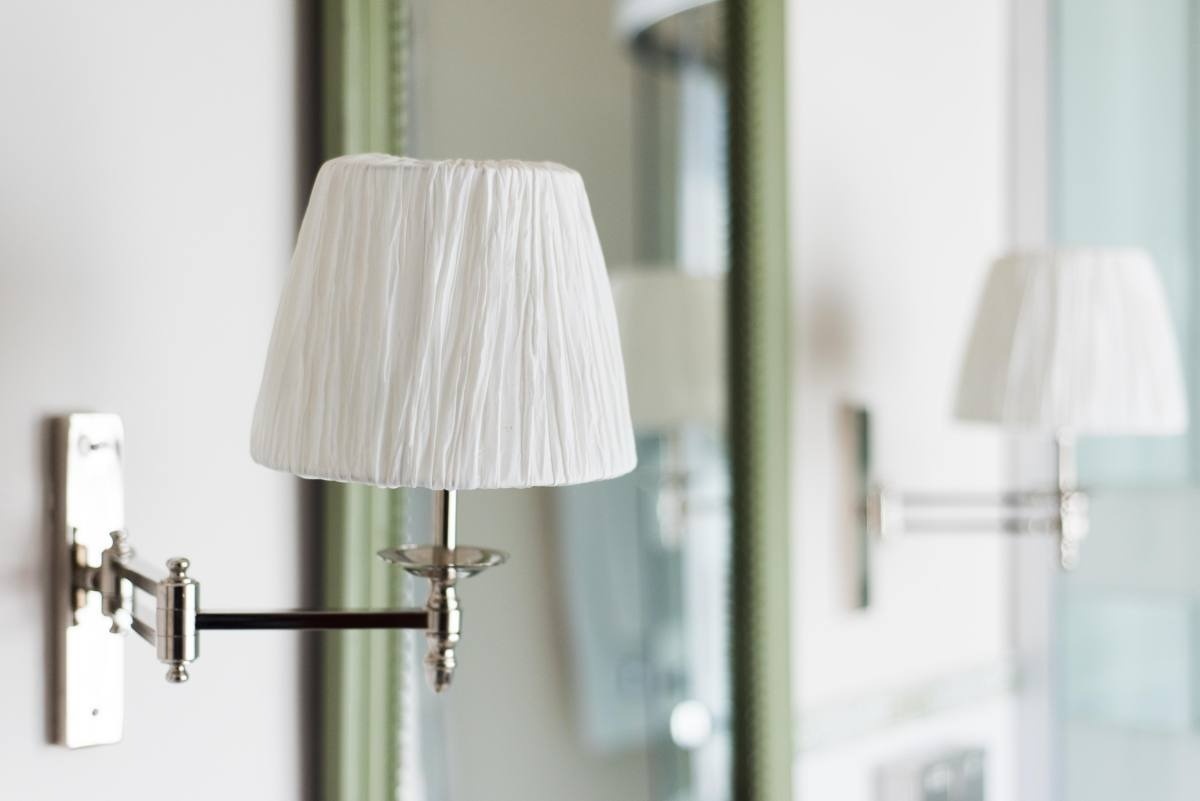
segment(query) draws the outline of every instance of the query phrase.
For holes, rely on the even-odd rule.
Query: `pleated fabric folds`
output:
[[[981,299],[961,374],[956,413],[959,417],[1029,428],[1080,433],[1163,435],[1182,433],[1188,425],[1188,408],[1178,346],[1166,296],[1153,262],[1146,253],[1132,249],[1068,248],[1013,254],[994,263]]]
[[[432,161],[369,154],[336,158],[320,168],[302,225],[274,327],[252,426],[251,453],[257,463],[303,476],[383,486],[464,489],[559,485],[605,479],[631,471],[636,459],[617,324],[603,256],[581,177],[574,170],[552,163]]]

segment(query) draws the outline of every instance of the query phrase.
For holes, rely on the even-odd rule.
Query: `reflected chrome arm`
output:
[[[1078,562],[1080,546],[1088,530],[1088,497],[1077,486],[1073,438],[1061,433],[1057,438],[1057,487],[1053,490],[990,492],[902,492],[873,488],[868,490],[863,506],[868,531],[879,539],[889,539],[905,534],[989,533],[1058,535],[1060,542],[1060,562],[1064,569],[1073,569]]]
[[[1060,495],[1056,492],[1001,493],[992,494],[973,492],[897,492],[876,488],[871,490],[866,502],[867,525],[871,534],[881,539],[892,539],[898,536],[913,534],[983,533],[1032,534],[1058,534],[1060,527]]]

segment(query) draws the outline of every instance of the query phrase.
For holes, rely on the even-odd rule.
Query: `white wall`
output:
[[[931,743],[989,746],[993,776],[1007,776],[1012,768],[1008,745],[1011,711],[993,702],[1005,684],[972,683],[971,677],[1004,670],[1009,648],[1006,544],[999,537],[931,536],[889,544],[876,551],[872,608],[858,612],[847,605],[847,540],[837,476],[836,412],[842,401],[864,404],[872,412],[874,477],[888,486],[913,489],[997,488],[1002,484],[1003,453],[995,433],[958,424],[951,418],[955,380],[965,336],[988,261],[1004,249],[1009,232],[1008,1],[961,3],[954,0],[789,0],[789,79],[795,323],[794,512],[796,681],[802,742],[809,713],[871,720],[860,699],[904,699],[916,686],[953,696],[958,686],[977,688],[959,700],[955,714],[920,722],[920,736],[860,735],[848,744],[799,754],[798,796],[849,801],[874,798],[867,778],[878,766]],[[907,718],[920,705],[876,715],[881,720]],[[993,800],[1011,797],[1002,777],[992,784]]]
[[[298,603],[297,483],[252,464],[247,453],[250,419],[273,313],[296,229],[299,181],[297,8],[291,3],[30,2],[5,3],[0,38],[0,433],[6,456],[0,495],[0,799],[157,798],[167,792],[178,801],[230,798],[295,799],[301,797],[300,699],[296,639],[286,634],[207,634],[190,685],[168,686],[150,648],[136,639],[128,642],[126,737],[120,745],[71,752],[46,743],[43,564],[43,418],[67,410],[109,410],[125,417],[128,525],[140,554],[154,564],[171,555],[188,554],[209,606],[286,606]]]

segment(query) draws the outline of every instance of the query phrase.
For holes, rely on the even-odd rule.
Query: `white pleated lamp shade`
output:
[[[960,418],[1049,431],[1109,435],[1127,434],[1166,435],[1181,433],[1188,425],[1188,409],[1178,347],[1164,290],[1150,256],[1138,250],[1070,248],[1010,255],[994,263],[980,302],[962,368],[956,411]]]
[[[605,479],[631,471],[636,459],[616,318],[604,260],[581,177],[570,169],[551,163],[450,161],[435,162],[373,154],[336,158],[320,169],[299,234],[290,273],[277,314],[253,422],[251,456],[261,464],[303,476],[389,487],[461,489],[562,485]]]
[[[613,270],[612,287],[620,328],[629,385],[630,406],[635,425],[642,430],[663,430],[691,423],[723,426],[725,411],[725,347],[724,280],[714,276],[692,276],[670,268]]]

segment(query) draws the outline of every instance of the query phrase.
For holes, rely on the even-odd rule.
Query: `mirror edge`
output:
[[[728,430],[732,467],[732,555],[733,797],[739,801],[790,801],[792,794],[793,728],[791,677],[790,435],[789,278],[785,0],[727,0],[730,229]]]

